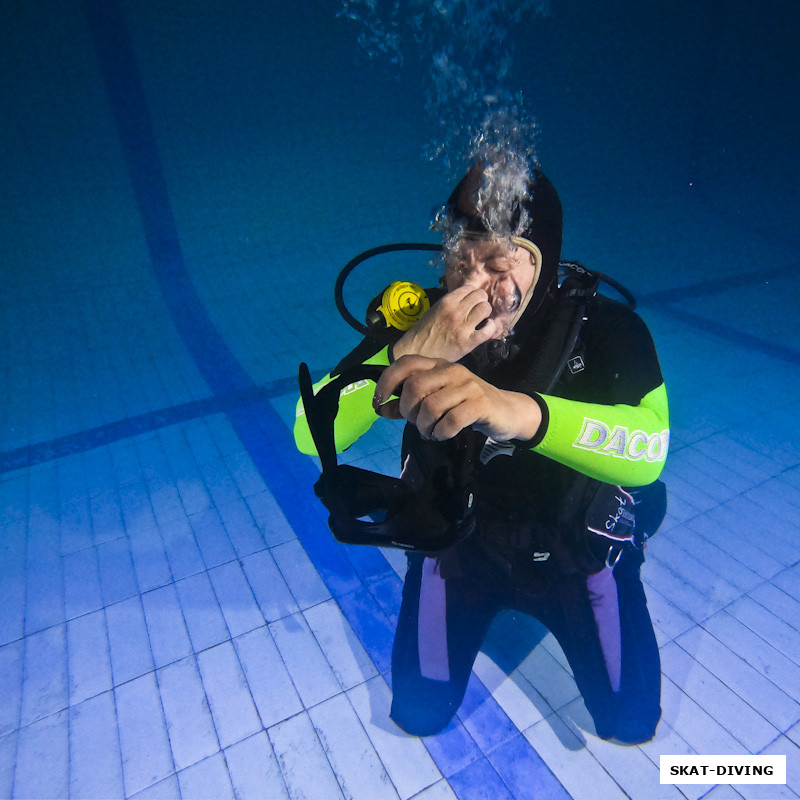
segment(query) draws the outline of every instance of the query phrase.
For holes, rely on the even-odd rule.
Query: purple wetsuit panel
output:
[[[605,568],[587,577],[587,586],[593,614],[597,625],[600,644],[612,689],[615,693],[619,691],[621,678],[621,634],[617,585],[611,568]]]
[[[421,675],[432,680],[448,681],[450,677],[447,640],[446,603],[446,591],[445,580],[439,575],[437,560],[432,558],[425,558],[422,569],[421,587],[419,601],[418,638],[418,647]]]

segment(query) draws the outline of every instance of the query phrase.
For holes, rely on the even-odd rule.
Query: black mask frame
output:
[[[472,468],[469,456],[470,438],[465,433],[448,442],[430,444],[429,452],[436,454],[437,466],[417,488],[407,481],[338,462],[335,448],[334,421],[338,412],[340,391],[349,385],[363,379],[377,381],[385,367],[378,365],[360,365],[346,369],[314,394],[310,373],[306,363],[300,363],[298,377],[300,392],[310,431],[321,461],[322,473],[313,490],[329,511],[329,526],[336,539],[342,543],[368,545],[437,553],[462,541],[473,532],[475,526],[472,509],[474,495],[471,488]]]

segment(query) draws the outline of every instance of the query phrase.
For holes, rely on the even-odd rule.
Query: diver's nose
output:
[[[483,272],[478,274],[475,279],[479,287],[484,290],[488,293],[490,293],[493,287],[493,281],[491,277],[488,272]]]
[[[462,285],[466,285],[468,284],[478,289],[482,289],[488,293],[492,286],[492,281],[488,271],[479,269],[472,269],[464,278]]]

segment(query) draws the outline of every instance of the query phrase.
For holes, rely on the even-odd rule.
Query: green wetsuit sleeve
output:
[[[661,384],[643,397],[638,405],[603,405],[569,400],[552,396],[536,395],[542,407],[544,432],[535,437],[532,450],[591,477],[609,483],[630,486],[639,486],[651,483],[659,477],[666,459],[669,441],[669,427],[668,404],[665,386]]]
[[[373,409],[372,402],[376,382],[369,380],[362,380],[345,387],[340,393],[339,410],[334,423],[334,432],[336,451],[341,452],[345,450],[370,429],[379,416]],[[317,451],[310,432],[302,401],[298,399],[296,407],[296,414],[294,428],[294,438],[298,450],[307,455],[317,455]],[[376,354],[364,360],[364,364],[389,365],[388,347],[385,347]],[[313,385],[315,393],[333,379],[330,373]]]

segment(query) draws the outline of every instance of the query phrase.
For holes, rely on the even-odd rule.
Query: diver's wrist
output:
[[[524,396],[537,405],[539,421],[538,425],[534,433],[530,436],[518,436],[513,439],[514,444],[525,449],[531,449],[538,445],[544,437],[547,431],[549,423],[549,410],[545,400],[537,393]]]
[[[515,423],[512,434],[507,440],[528,441],[533,440],[539,432],[543,421],[543,415],[541,407],[535,398],[519,392],[509,392],[513,399],[512,405]]]
[[[414,354],[412,348],[407,347],[407,342],[408,332],[397,341],[389,345],[388,355],[389,354],[390,363],[392,363],[405,355]]]

